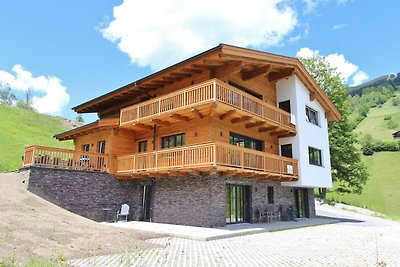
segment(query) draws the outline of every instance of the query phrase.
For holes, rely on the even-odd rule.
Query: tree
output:
[[[23,108],[29,110],[34,110],[32,103],[32,91],[33,90],[29,89],[25,92],[25,99],[17,102],[17,107]]]
[[[15,102],[17,98],[16,97],[11,91],[11,89],[9,85],[4,83],[0,81],[0,104],[13,105],[13,102]]]
[[[84,119],[83,119],[82,115],[78,115],[75,119],[75,121],[76,121],[83,124],[84,123]]]
[[[314,57],[312,58],[300,58],[301,61],[322,89],[327,95],[342,115],[342,120],[335,122],[329,122],[329,137],[331,161],[332,173],[332,178],[336,185],[335,191],[339,193],[352,193],[361,194],[363,185],[367,182],[368,176],[365,165],[361,161],[361,157],[360,152],[355,148],[356,138],[352,131],[352,127],[348,120],[349,110],[349,101],[347,96],[348,90],[346,85],[342,81],[336,69],[332,68],[323,57]],[[326,195],[326,189],[324,188],[319,190],[324,199]]]

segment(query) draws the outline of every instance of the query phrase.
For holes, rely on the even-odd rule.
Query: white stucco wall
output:
[[[281,185],[301,187],[332,187],[330,156],[329,152],[328,129],[328,125],[324,110],[316,100],[310,101],[309,96],[309,92],[299,79],[295,75],[289,78],[278,81],[276,85],[277,97],[277,102],[290,100],[292,114],[296,116],[296,125],[297,133],[295,137],[279,138],[279,145],[292,144],[293,158],[299,160],[299,180],[295,182],[283,182]],[[322,166],[317,166],[309,164],[308,146],[322,150]],[[319,126],[318,126],[307,121],[305,106],[308,106],[318,112]]]

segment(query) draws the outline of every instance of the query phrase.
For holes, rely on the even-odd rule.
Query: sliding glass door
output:
[[[247,186],[231,185],[226,185],[226,223],[231,223],[248,222],[248,200],[249,190]]]

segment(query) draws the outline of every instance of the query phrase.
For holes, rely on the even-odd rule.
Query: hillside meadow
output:
[[[21,158],[23,156],[24,148],[33,144],[65,148],[74,148],[73,143],[70,141],[61,142],[52,137],[56,134],[64,131],[69,128],[67,121],[63,118],[46,115],[20,108],[7,106],[8,105],[0,105],[0,116],[1,120],[0,129],[0,172],[14,170],[20,168],[22,163]]]

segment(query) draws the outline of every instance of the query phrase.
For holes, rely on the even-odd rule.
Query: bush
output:
[[[384,120],[390,120],[392,118],[391,115],[386,115],[385,117],[384,115]]]
[[[400,98],[398,97],[396,97],[392,99],[392,105],[394,106],[398,106],[400,103]]]
[[[362,148],[362,151],[363,155],[370,156],[372,156],[374,153],[373,145],[370,143],[365,144]]]

